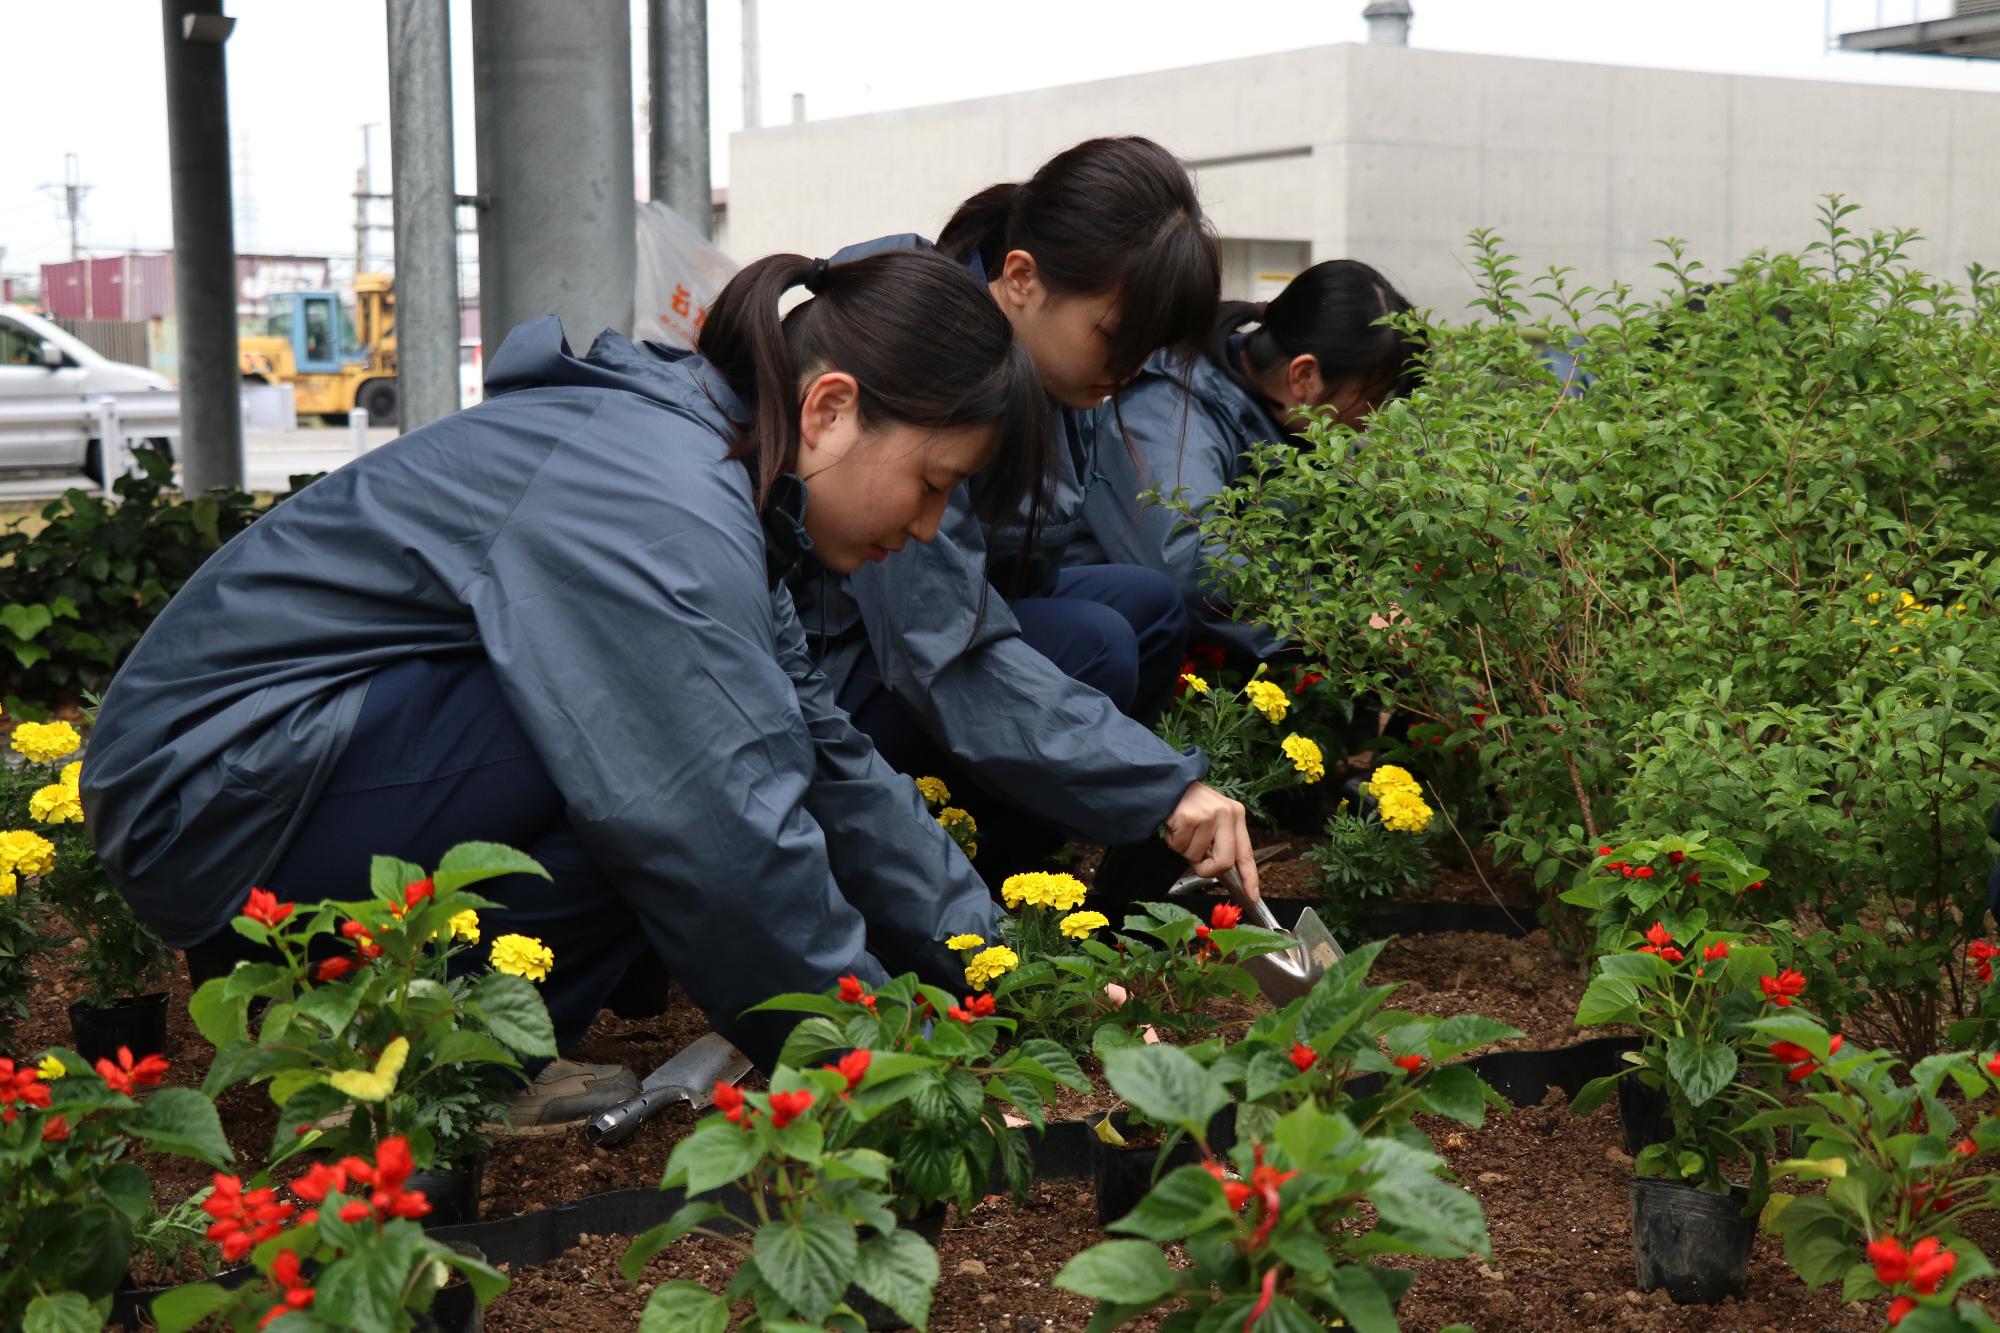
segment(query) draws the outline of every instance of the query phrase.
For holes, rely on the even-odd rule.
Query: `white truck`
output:
[[[103,424],[112,421],[120,434],[171,452],[171,439],[179,435],[178,395],[167,378],[141,367],[111,361],[50,321],[20,307],[0,303],[0,473],[21,470],[85,474],[102,484]]]

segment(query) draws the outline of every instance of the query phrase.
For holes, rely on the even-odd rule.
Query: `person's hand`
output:
[[[1243,805],[1201,782],[1191,784],[1165,822],[1166,840],[1171,849],[1186,859],[1194,873],[1214,879],[1232,868],[1238,872],[1246,897],[1255,902],[1259,896],[1257,869]]]

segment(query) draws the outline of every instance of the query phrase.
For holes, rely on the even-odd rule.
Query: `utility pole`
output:
[[[391,185],[395,251],[395,308],[399,425],[408,431],[453,413],[459,408],[458,354],[459,310],[448,0],[388,0],[388,38],[391,111]]]
[[[369,268],[369,248],[368,235],[371,228],[369,205],[372,194],[372,130],[379,127],[379,123],[367,123],[360,126],[363,140],[363,162],[358,172],[355,192],[356,210],[355,223],[355,273],[357,277]]]
[[[651,197],[667,204],[694,226],[703,238],[712,240],[713,222],[707,46],[706,0],[649,0],[649,80]]]
[[[629,0],[571,0],[563,5],[523,4],[515,0],[473,0],[472,23],[480,220],[481,329],[488,365],[512,327],[540,315],[557,314],[579,352],[606,328],[630,332],[635,293],[636,233]]]
[[[742,88],[744,108],[744,126],[747,131],[761,128],[760,38],[759,33],[758,0],[741,0],[742,58]]]
[[[64,179],[62,183],[48,183],[40,187],[43,191],[60,196],[62,210],[67,220],[70,243],[70,257],[72,261],[81,257],[80,226],[83,199],[93,187],[81,181],[79,159],[76,153],[66,153]]]
[[[237,287],[224,44],[236,21],[221,14],[221,0],[162,0],[173,222],[182,427],[179,453],[184,491],[191,494],[224,487],[240,489],[244,481],[236,313]],[[104,455],[107,464],[117,455],[107,440]]]

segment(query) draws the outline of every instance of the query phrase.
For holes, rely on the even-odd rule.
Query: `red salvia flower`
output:
[[[1899,1326],[1902,1321],[1913,1309],[1917,1308],[1917,1303],[1913,1298],[1906,1296],[1900,1296],[1893,1301],[1887,1312],[1887,1323],[1892,1327]]]
[[[1654,872],[1651,866],[1641,866],[1633,870],[1633,877],[1640,879],[1649,879],[1653,877]]]
[[[1982,940],[1974,940],[1968,948],[1968,961],[1973,965],[1975,972],[1982,984],[1990,983],[1993,978],[1992,958],[2000,955],[2000,949]]]
[[[1414,1053],[1394,1058],[1392,1063],[1406,1072],[1413,1075],[1420,1071],[1424,1063],[1424,1059],[1422,1055]]]
[[[275,894],[260,888],[252,888],[241,914],[270,928],[275,928],[294,913],[295,905],[291,903],[280,903]]]
[[[1893,1286],[1902,1283],[1909,1271],[1909,1254],[1898,1238],[1887,1236],[1868,1242],[1865,1247],[1867,1258],[1873,1266],[1878,1281],[1885,1286]]]
[[[1961,1139],[1954,1147],[1954,1152],[1963,1157],[1971,1157],[1977,1154],[1978,1149],[1976,1144],[1970,1139]]]
[[[1910,1249],[1908,1284],[1918,1295],[1933,1295],[1941,1283],[1956,1268],[1957,1256],[1951,1250],[1943,1249],[1937,1237],[1926,1237]]]
[[[404,905],[406,909],[415,907],[418,903],[432,897],[434,893],[434,885],[431,879],[426,878],[407,885],[404,897]]]
[[[337,981],[359,966],[350,957],[340,956],[326,959],[319,964],[314,973],[315,980],[321,982]]]
[[[1766,888],[1766,881],[1762,880],[1758,880],[1750,884],[1746,887],[1746,891],[1757,891]]]
[[[828,1066],[845,1077],[848,1092],[854,1089],[864,1080],[872,1058],[871,1052],[865,1049],[858,1049],[850,1052],[836,1063]]]
[[[38,1069],[31,1064],[17,1068],[13,1060],[0,1056],[0,1108],[0,1122],[11,1126],[18,1117],[16,1103],[21,1102],[38,1109],[51,1105],[52,1095],[46,1084],[41,1081]]]
[[[876,997],[869,993],[857,976],[850,974],[840,978],[838,996],[841,1002],[860,1005],[873,1010],[876,1004]]]
[[[1728,958],[1730,947],[1729,941],[1722,940],[1705,947],[1703,951],[1703,956],[1706,961],[1715,961]]]
[[[45,1143],[60,1143],[66,1141],[70,1134],[70,1129],[64,1117],[59,1114],[49,1118],[44,1124],[41,1137]]]
[[[1242,916],[1242,909],[1233,903],[1219,903],[1213,909],[1211,915],[1211,925],[1216,929],[1231,929],[1239,926]]]
[[[1308,1045],[1301,1043],[1295,1043],[1288,1055],[1297,1070],[1304,1072],[1312,1068],[1317,1059],[1317,1053]]]
[[[1279,1275],[1279,1267],[1275,1265],[1266,1271],[1260,1285],[1260,1294],[1257,1302],[1248,1313],[1242,1328],[1242,1333],[1249,1333],[1255,1324],[1270,1307],[1274,1298],[1277,1279]]]
[[[745,1095],[732,1083],[717,1080],[712,1090],[711,1096],[712,1104],[719,1108],[730,1123],[741,1125],[746,1123]]]
[[[1691,873],[1684,876],[1684,883],[1690,885],[1698,885],[1701,881],[1701,876],[1697,873]]]
[[[996,999],[991,993],[983,993],[978,995],[966,997],[966,1006],[975,1016],[990,1017],[996,1015]]]
[[[278,1201],[272,1188],[261,1188],[244,1193],[240,1177],[218,1173],[213,1178],[214,1191],[201,1206],[214,1220],[206,1232],[207,1237],[218,1244],[226,1262],[238,1263],[250,1250],[279,1233],[296,1212],[296,1205]]]
[[[1674,937],[1668,932],[1662,923],[1656,921],[1653,927],[1649,928],[1645,934],[1646,944],[1638,947],[1638,952],[1659,955],[1671,944]]]
[[[782,1129],[811,1106],[814,1100],[813,1094],[805,1089],[787,1092],[774,1092],[770,1096],[771,1121],[774,1127]]]
[[[1598,857],[1603,858],[1608,857],[1614,854],[1616,849],[1608,845],[1600,845],[1597,849],[1597,853]]]
[[[170,1067],[168,1061],[156,1054],[150,1054],[135,1062],[129,1047],[120,1046],[117,1064],[108,1059],[97,1060],[96,1071],[112,1091],[130,1096],[138,1088],[157,1086]]]
[[[1781,1007],[1791,1007],[1796,997],[1805,990],[1806,977],[1795,969],[1785,968],[1774,978],[1767,975],[1759,977],[1759,985],[1767,999]]]

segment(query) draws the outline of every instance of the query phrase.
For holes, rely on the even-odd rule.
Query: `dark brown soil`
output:
[[[1478,1014],[1516,1026],[1526,1037],[1496,1044],[1495,1049],[1516,1048],[1538,1049],[1566,1045],[1590,1035],[1578,1030],[1573,1021],[1587,978],[1577,962],[1558,952],[1541,929],[1521,939],[1476,932],[1444,933],[1391,940],[1378,959],[1371,979],[1403,983],[1389,1003],[1398,1010],[1443,1016]]]

